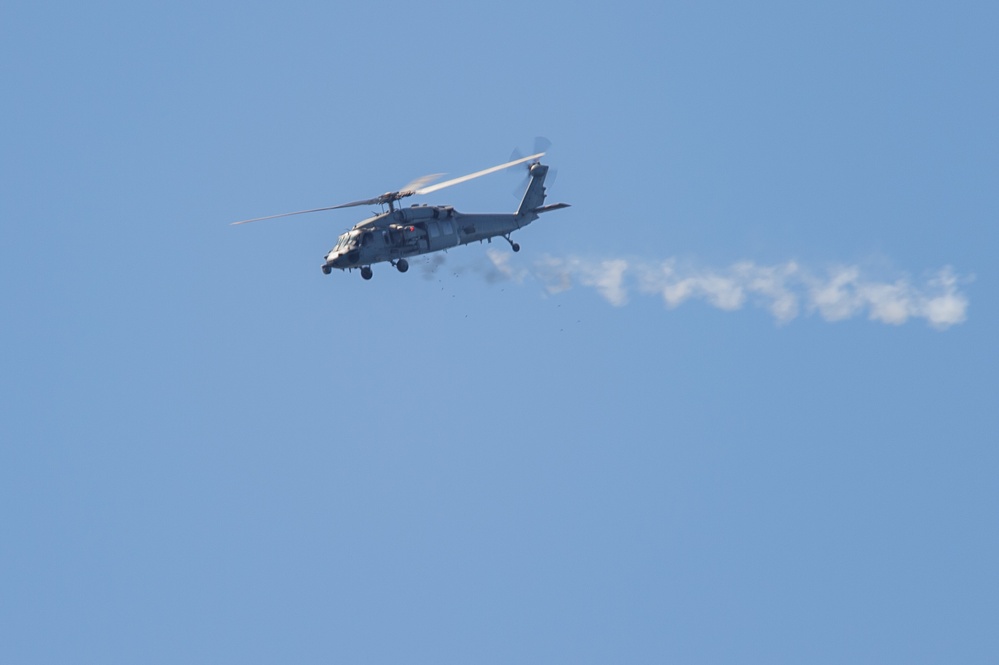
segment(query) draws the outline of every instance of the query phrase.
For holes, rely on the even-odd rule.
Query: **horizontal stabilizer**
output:
[[[533,209],[532,212],[537,213],[542,213],[560,209],[570,207],[570,204],[564,203],[556,203],[538,207]]]

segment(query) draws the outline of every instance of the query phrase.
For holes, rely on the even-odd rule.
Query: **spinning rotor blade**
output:
[[[420,188],[441,177],[446,174],[440,173],[438,174],[432,174],[423,176],[416,179],[406,185],[399,190],[399,194],[405,194],[411,192],[416,192]]]
[[[238,221],[230,224],[233,225],[239,225],[253,222],[285,217],[302,214],[330,210],[345,207],[363,205],[367,203],[377,203],[379,199],[372,199],[367,201],[359,201],[335,206],[312,209],[292,212],[256,218]]]
[[[552,142],[547,138],[543,136],[536,136],[533,145],[535,153],[545,153],[552,147]]]
[[[534,153],[546,154],[552,145],[551,141],[545,137],[541,136],[536,136],[534,140]],[[531,164],[527,164],[525,169],[526,173],[520,184],[513,192],[513,196],[520,197],[529,184],[531,179],[530,172]],[[521,160],[523,156],[523,152],[518,148],[514,148],[510,157],[511,160]],[[554,182],[555,170],[550,168],[547,182],[549,186]]]
[[[548,152],[552,145],[551,141],[545,137],[541,136],[537,136],[534,140],[534,148],[533,152],[544,154]],[[518,160],[523,157],[523,153],[519,148],[515,148],[512,152],[510,158],[512,160]]]
[[[331,206],[292,212],[238,221],[230,224],[237,225],[309,213],[359,206],[384,204],[393,202],[412,195],[422,195],[492,173],[521,163],[540,158],[545,152],[540,152],[533,155],[514,160],[509,162],[467,175],[430,186],[423,187],[428,183],[442,176],[444,174],[433,174],[420,177],[408,184],[399,191],[385,193],[377,197]]]
[[[355,201],[338,205],[323,209],[318,210],[329,210],[368,205],[383,204],[391,198],[395,200],[393,197],[395,193],[389,193],[373,198]]]
[[[522,163],[539,158],[545,154],[542,152],[536,154],[482,170],[477,172],[420,189],[415,190],[413,194],[423,195],[457,184],[495,172]]]
[[[393,192],[374,198],[350,202],[333,206],[319,208],[285,213],[239,221],[231,223],[231,225],[239,225],[253,222],[279,218],[315,212],[325,211],[357,206],[383,204],[390,200],[398,200],[399,197],[397,192]]]

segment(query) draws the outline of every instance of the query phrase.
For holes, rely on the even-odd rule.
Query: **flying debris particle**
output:
[[[446,259],[443,254],[434,254],[428,256],[424,261],[421,270],[422,274],[425,279],[431,279],[436,275],[439,268],[444,265]]]

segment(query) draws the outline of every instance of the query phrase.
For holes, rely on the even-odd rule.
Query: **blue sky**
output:
[[[462,3],[8,3],[0,10],[2,295],[0,462],[0,661],[18,663],[247,662],[990,662],[999,648],[997,381],[996,175],[999,171],[997,9],[992,3],[839,3],[507,3],[483,8]],[[459,175],[505,161],[540,134],[554,142],[546,161],[559,170],[549,200],[572,203],[513,236],[524,249],[514,256],[504,242],[456,249],[437,261],[419,259],[405,276],[379,265],[372,280],[318,269],[337,235],[367,214],[363,207],[232,228],[235,220],[371,197],[430,172]],[[424,198],[468,212],[514,210],[522,171],[492,175]]]

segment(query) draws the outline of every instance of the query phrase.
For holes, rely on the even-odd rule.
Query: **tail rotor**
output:
[[[531,169],[535,164],[540,163],[540,157],[524,163],[526,173],[524,177],[513,192],[513,196],[520,197],[529,184],[531,176]],[[534,149],[531,154],[547,153],[552,145],[551,141],[545,137],[541,136],[537,136],[534,140]],[[546,184],[549,188],[556,179],[557,173],[557,169],[549,168]],[[510,161],[515,161],[523,159],[524,155],[519,148],[515,148],[511,154]]]

